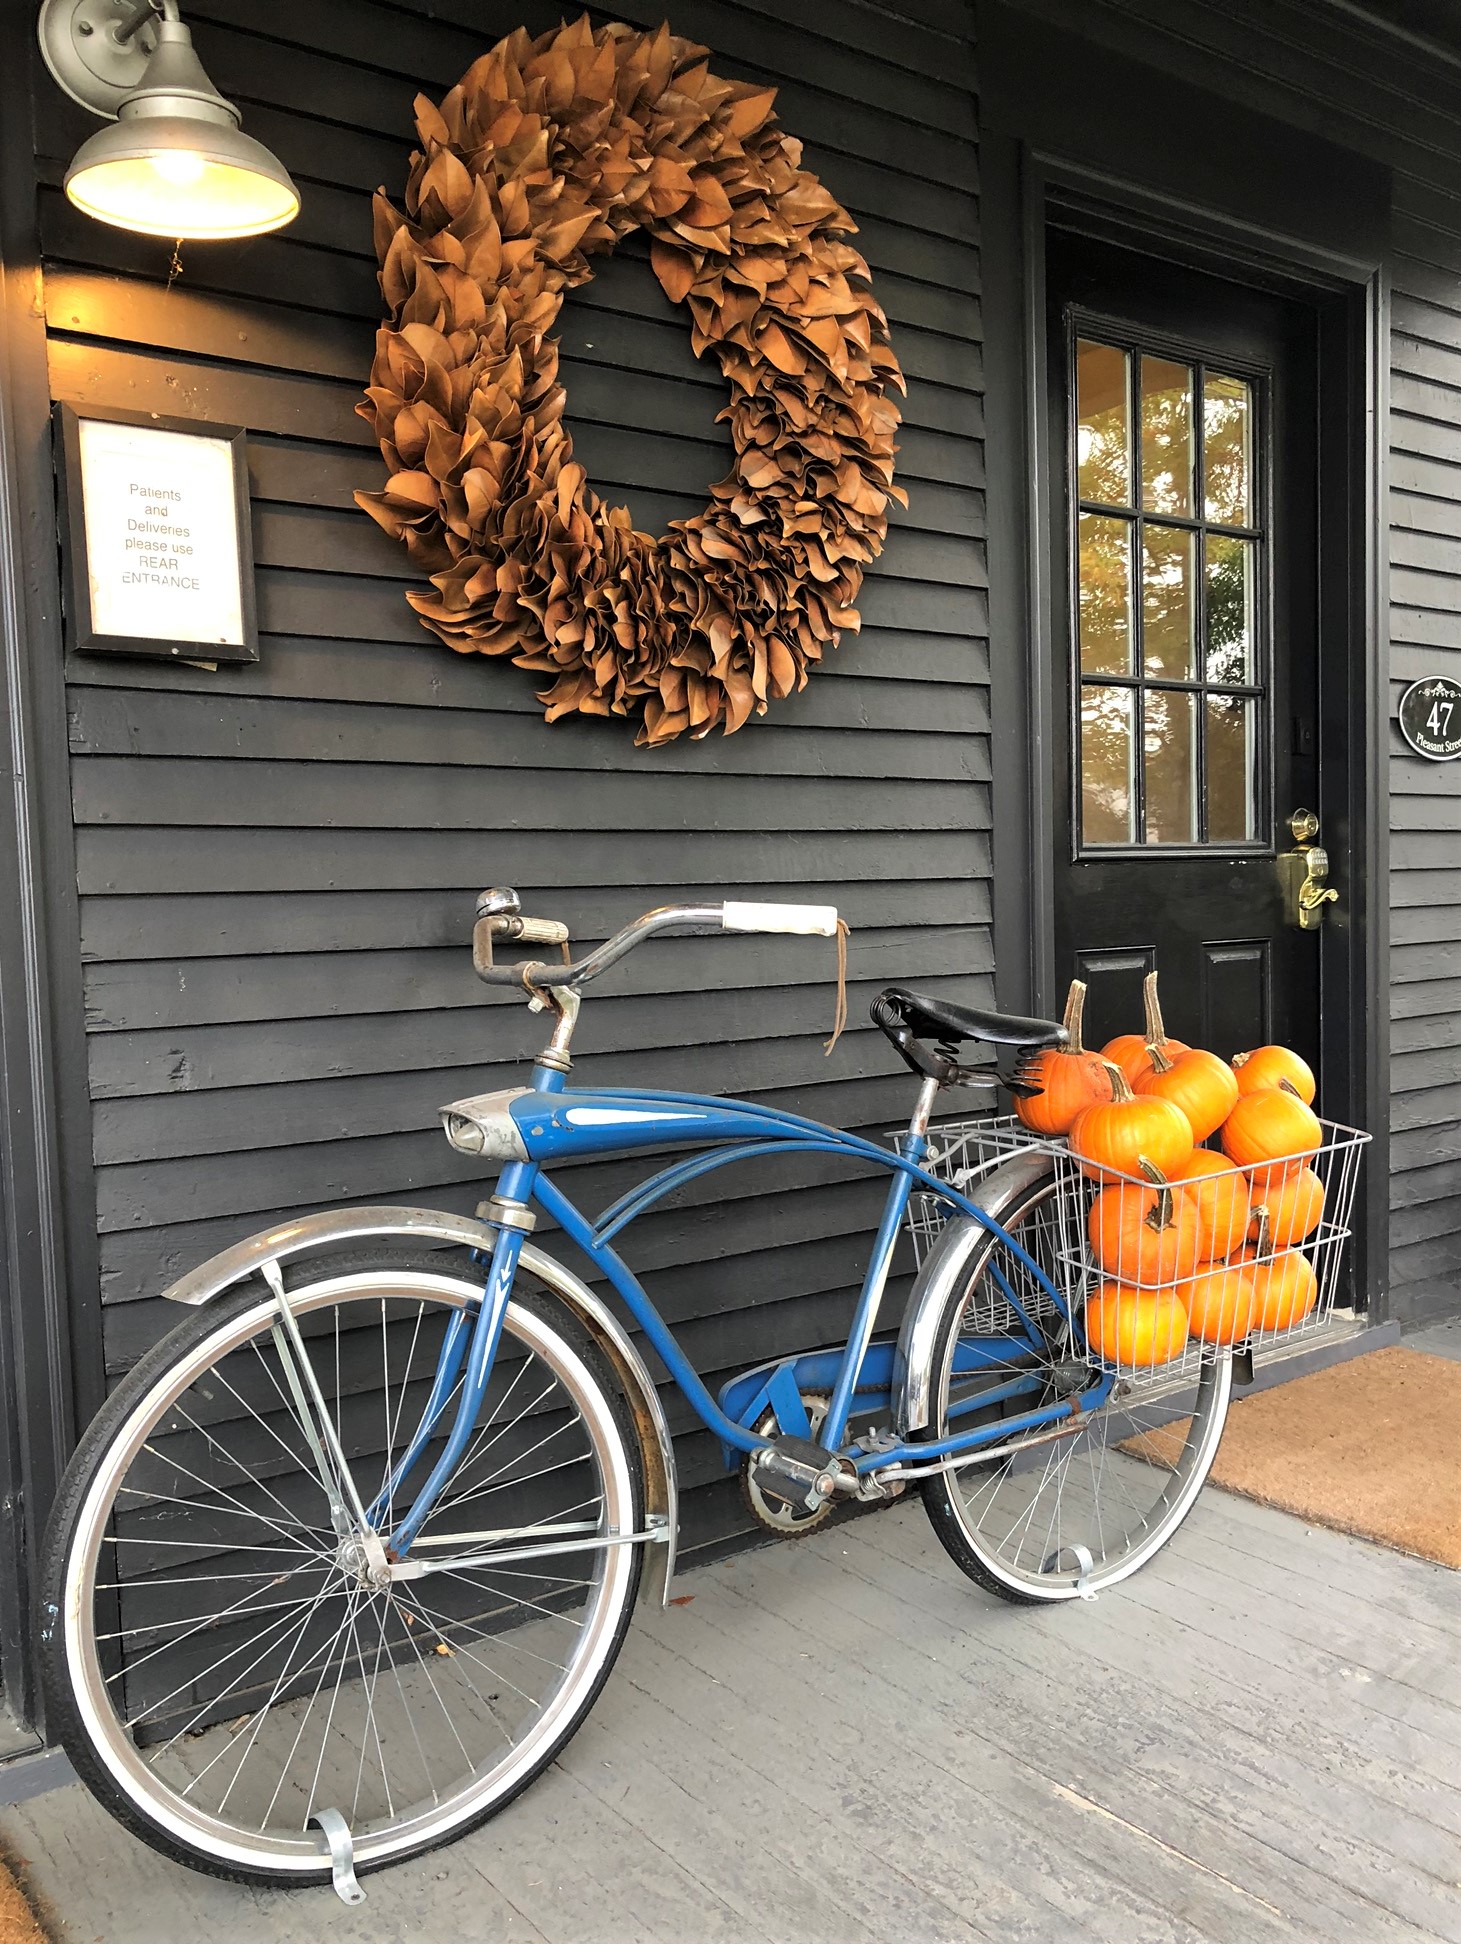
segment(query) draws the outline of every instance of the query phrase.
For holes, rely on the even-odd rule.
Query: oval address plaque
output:
[[[1461,684],[1443,676],[1431,676],[1415,681],[1403,692],[1398,705],[1398,721],[1401,732],[1412,749],[1429,761],[1446,761],[1461,757]]]

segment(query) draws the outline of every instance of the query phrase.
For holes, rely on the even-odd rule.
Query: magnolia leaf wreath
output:
[[[548,716],[641,714],[640,743],[734,729],[797,689],[839,631],[859,626],[855,605],[865,564],[881,551],[890,499],[898,412],[885,391],[904,385],[848,214],[800,161],[801,144],[776,128],[772,90],[715,77],[704,49],[668,32],[590,26],[587,17],[535,39],[519,29],[474,63],[437,108],[421,97],[404,215],[376,194],[376,240],[389,323],[381,328],[363,415],[373,426],[390,474],[384,490],[355,496],[432,582],[407,597],[427,627],[455,650],[502,656],[552,679],[540,695]],[[592,278],[591,259],[638,225],[649,231],[653,269],[671,299],[689,304],[695,354],[712,349],[729,384],[734,465],[703,512],[654,539],[597,496],[573,455],[553,329],[566,291]]]

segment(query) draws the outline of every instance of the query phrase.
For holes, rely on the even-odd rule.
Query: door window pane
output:
[[[1209,371],[1204,375],[1204,507],[1206,519],[1225,525],[1250,525],[1251,487],[1251,388],[1247,381]]]
[[[1131,522],[1115,517],[1083,513],[1079,517],[1079,624],[1081,668],[1083,675],[1134,675],[1131,573]]]
[[[1195,675],[1195,612],[1192,533],[1184,529],[1147,525],[1144,530],[1142,582],[1143,618],[1143,673],[1147,678],[1190,679]]]
[[[1190,516],[1193,466],[1192,373],[1190,367],[1143,355],[1140,361],[1141,387],[1142,502],[1145,511]]]
[[[1084,685],[1081,694],[1081,753],[1082,833],[1085,844],[1131,843],[1136,840],[1134,689],[1099,685]]]
[[[1191,843],[1197,841],[1197,778],[1196,695],[1190,691],[1147,689],[1145,696],[1145,837],[1148,844]]]
[[[1077,450],[1079,498],[1123,506],[1131,504],[1130,469],[1129,354],[1119,348],[1082,340],[1077,343]]]
[[[1071,680],[1078,693],[1079,741],[1075,786],[1084,846],[1234,845],[1257,842],[1265,815],[1258,757],[1267,744],[1268,624],[1263,592],[1267,538],[1259,521],[1264,391],[1259,382],[1212,370],[1197,351],[1189,360],[1145,351],[1135,335],[1119,345],[1081,335],[1075,345],[1075,452],[1070,511],[1078,589]]]
[[[1211,684],[1246,685],[1254,682],[1254,542],[1229,535],[1209,532],[1205,537],[1205,589],[1206,679]]]
[[[1238,697],[1211,695],[1207,696],[1206,747],[1208,841],[1214,843],[1250,840],[1255,834],[1254,785],[1255,761],[1255,704]]]

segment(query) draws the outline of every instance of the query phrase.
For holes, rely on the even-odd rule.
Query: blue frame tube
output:
[[[818,1432],[818,1441],[830,1451],[839,1450],[843,1444],[856,1388],[883,1296],[898,1235],[913,1186],[910,1177],[900,1172],[893,1174],[850,1330],[846,1349],[825,1421]]]
[[[510,1163],[499,1175],[496,1193],[507,1202],[535,1202],[610,1281],[701,1422],[729,1448],[750,1454],[765,1441],[723,1412],[629,1267],[608,1240],[667,1194],[719,1166],[784,1150],[841,1155],[886,1169],[892,1177],[825,1422],[816,1439],[830,1454],[841,1447],[909,1197],[918,1186],[982,1225],[1030,1271],[1069,1323],[1070,1314],[1060,1293],[1016,1239],[975,1202],[919,1165],[927,1142],[920,1136],[903,1136],[896,1151],[782,1111],[706,1096],[638,1090],[573,1094],[558,1070],[535,1066],[532,1094],[514,1103],[514,1115],[530,1134],[530,1161]],[[448,1325],[431,1391],[412,1439],[368,1513],[373,1526],[384,1525],[401,1484],[419,1460],[460,1381],[461,1391],[447,1444],[391,1539],[397,1558],[408,1550],[465,1452],[479,1418],[525,1236],[518,1230],[500,1229],[470,1340],[464,1311]],[[617,1106],[652,1122],[645,1108],[693,1108],[702,1117],[691,1138],[722,1145],[671,1164],[623,1196],[594,1222],[585,1216],[540,1168],[554,1153],[620,1152],[626,1145],[622,1128],[575,1126],[570,1118],[574,1099]],[[978,1448],[1071,1415],[1075,1400],[1065,1401],[935,1442],[858,1456],[859,1473]],[[990,1265],[1002,1292],[1026,1326],[1026,1342],[1034,1349],[1038,1334],[996,1264]],[[1105,1375],[1078,1400],[1081,1409],[1103,1400],[1113,1380]],[[643,1145],[674,1138],[647,1128]]]

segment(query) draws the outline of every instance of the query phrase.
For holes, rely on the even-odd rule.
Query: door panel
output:
[[[1276,854],[1292,847],[1287,816],[1317,796],[1316,317],[1301,304],[1069,231],[1051,230],[1047,257],[1054,585],[1057,718],[1055,908],[1056,975],[1086,979],[1091,1043],[1140,1026],[1142,976],[1156,965],[1168,1030],[1224,1055],[1276,1037],[1318,1060],[1319,936],[1288,923]]]

